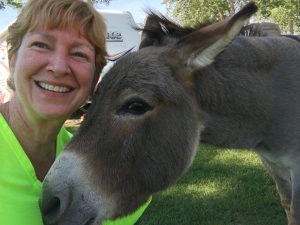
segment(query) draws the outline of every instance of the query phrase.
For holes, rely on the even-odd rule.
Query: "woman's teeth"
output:
[[[55,92],[64,93],[68,92],[72,89],[70,88],[61,86],[57,86],[49,84],[42,82],[38,82],[38,85],[44,89]]]

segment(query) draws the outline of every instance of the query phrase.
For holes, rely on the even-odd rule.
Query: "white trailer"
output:
[[[106,73],[113,64],[116,61],[120,58],[129,53],[137,50],[141,40],[140,32],[139,32],[133,28],[139,26],[135,22],[133,17],[131,13],[127,11],[105,10],[98,10],[99,12],[104,18],[107,28],[106,44],[108,53],[107,64],[105,68],[103,69],[102,76]]]

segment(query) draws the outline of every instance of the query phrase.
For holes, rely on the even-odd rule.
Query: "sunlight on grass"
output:
[[[234,149],[222,149],[209,145],[201,145],[192,166],[184,176],[175,185],[160,193],[154,195],[152,202],[141,219],[139,220],[138,225],[221,225],[264,225],[268,224],[277,225],[287,224],[284,212],[280,205],[280,201],[273,181],[263,168],[259,158],[254,152]]]
[[[221,190],[222,192],[221,184],[216,184],[216,182],[210,182],[212,183],[198,184],[194,184],[186,185],[186,187],[184,187],[187,193],[188,193],[192,195],[204,195],[206,196],[220,194]]]
[[[223,154],[218,154],[214,159],[220,163],[233,165],[235,164],[241,166],[248,166],[246,167],[253,166],[260,166],[261,164],[261,162],[259,158],[255,152],[243,150],[236,150],[228,149],[224,149],[222,150]]]
[[[218,182],[213,181],[204,183],[186,184],[179,184],[173,187],[171,187],[167,190],[162,193],[162,195],[167,196],[182,196],[183,194],[187,197],[195,198],[201,198],[204,196],[206,197],[220,195],[225,192],[224,191],[224,184],[223,184],[219,182]]]

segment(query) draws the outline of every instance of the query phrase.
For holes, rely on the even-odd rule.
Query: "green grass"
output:
[[[160,193],[153,195],[153,201],[137,224],[140,225],[283,225],[287,224],[284,211],[281,207],[279,198],[274,184],[272,180],[262,167],[259,157],[255,153],[248,151],[225,149],[220,149],[214,146],[202,144],[192,166],[183,178],[181,178],[177,184]]]

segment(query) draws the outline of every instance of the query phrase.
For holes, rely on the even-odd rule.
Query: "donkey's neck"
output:
[[[294,49],[280,48],[273,47],[272,43],[253,38],[237,38],[218,58],[215,63],[208,67],[200,70],[196,77],[196,86],[197,98],[200,108],[203,113],[200,117],[204,124],[205,128],[201,136],[202,141],[223,146],[245,148],[254,148],[263,140],[263,134],[280,111],[277,104],[277,98],[291,88],[287,86],[285,87],[277,88],[277,84],[282,77],[284,68],[278,69],[282,61],[287,62],[289,57],[285,51],[289,51],[289,54],[293,54]],[[292,73],[284,79],[292,79]],[[273,39],[275,43],[280,40]]]

